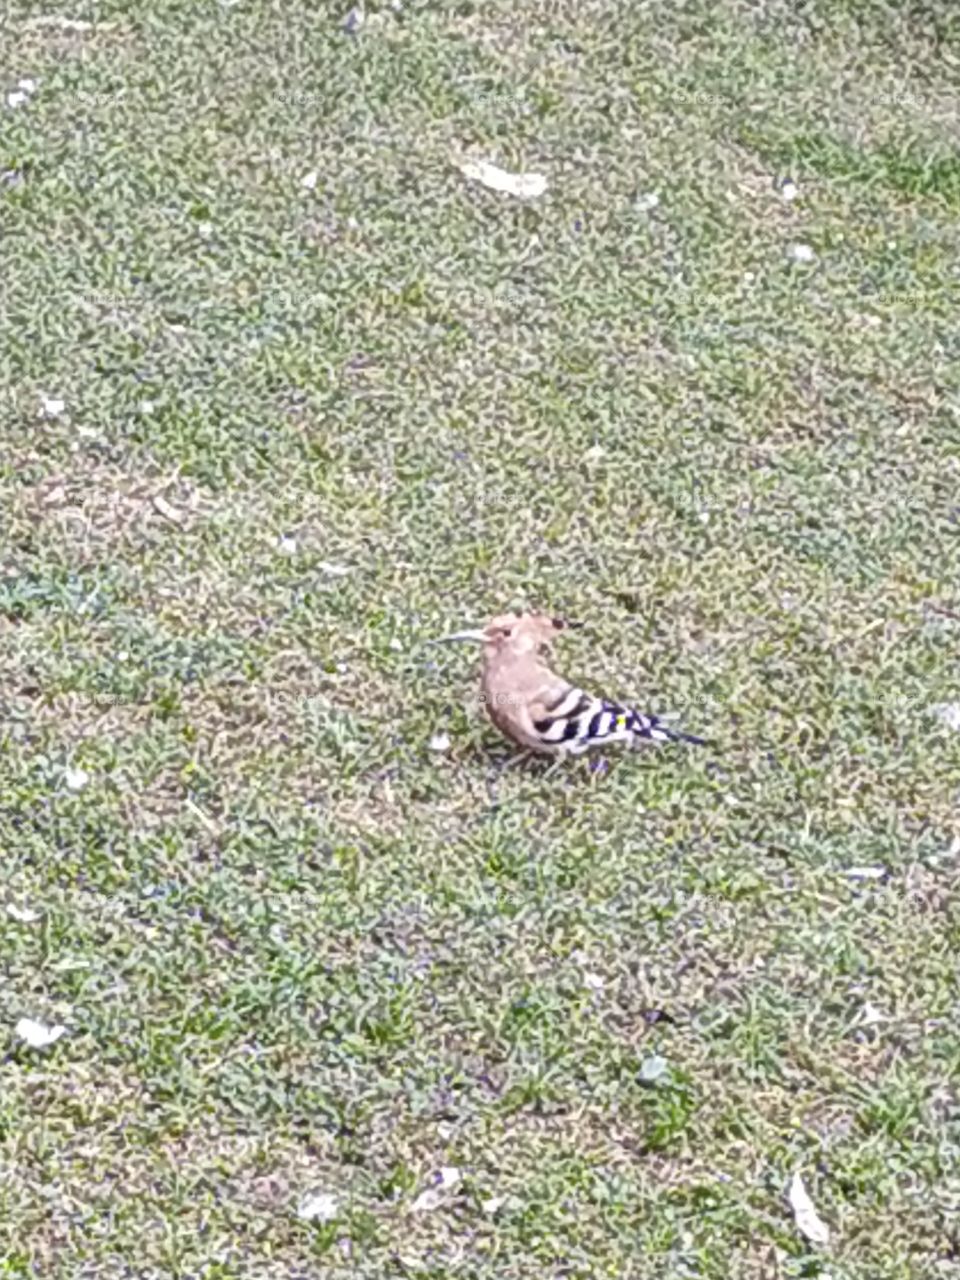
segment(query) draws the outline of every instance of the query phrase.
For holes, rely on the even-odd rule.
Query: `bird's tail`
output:
[[[626,727],[633,732],[635,739],[658,742],[681,741],[696,745],[708,745],[706,739],[671,728],[665,723],[663,718],[653,714],[645,714],[632,710]]]

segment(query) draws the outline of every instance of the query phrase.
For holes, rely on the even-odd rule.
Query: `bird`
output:
[[[680,741],[705,746],[705,739],[669,728],[658,715],[645,713],[589,693],[554,672],[546,659],[553,641],[561,632],[581,624],[537,612],[519,614],[510,612],[493,618],[485,627],[460,631],[440,638],[434,642],[472,641],[482,645],[482,699],[489,717],[504,736],[523,750],[519,759],[528,752],[561,759],[614,743],[625,743],[631,748],[653,743]]]

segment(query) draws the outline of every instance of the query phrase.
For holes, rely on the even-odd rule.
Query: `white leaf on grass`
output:
[[[25,104],[29,101],[29,94],[20,90],[15,90],[7,93],[6,100],[7,104],[11,109],[15,109]]]
[[[797,1226],[801,1233],[812,1242],[818,1244],[828,1244],[830,1233],[828,1227],[819,1216],[814,1205],[805,1188],[800,1174],[795,1171],[789,1189],[789,1200],[794,1213]]]
[[[492,1216],[501,1208],[505,1201],[505,1197],[499,1196],[494,1196],[482,1202],[481,1207],[484,1212]]]
[[[15,920],[22,923],[33,923],[37,921],[41,918],[40,913],[30,908],[22,908],[12,903],[8,903],[6,909],[9,916]]]
[[[297,1216],[303,1220],[310,1221],[329,1222],[337,1217],[339,1210],[338,1200],[332,1194],[320,1192],[312,1192],[305,1195],[300,1202],[297,1209]]]
[[[445,752],[449,750],[452,742],[446,733],[440,732],[432,736],[428,744],[430,750],[436,752]]]
[[[435,1185],[423,1191],[412,1204],[411,1208],[412,1212],[426,1212],[434,1210],[444,1203],[447,1198],[447,1193],[453,1191],[459,1184],[461,1180],[461,1174],[459,1169],[453,1166],[441,1167],[436,1176]]]
[[[312,192],[317,186],[319,179],[319,175],[317,171],[310,171],[303,176],[300,181],[300,185],[305,189]]]
[[[489,162],[465,161],[458,166],[464,176],[470,180],[479,182],[491,189],[508,194],[520,199],[532,199],[543,195],[547,188],[547,180],[545,176],[535,173],[511,173]]]
[[[867,1002],[863,1005],[861,1012],[861,1021],[863,1026],[872,1026],[888,1020],[884,1014],[871,1003]]]
[[[30,1018],[20,1018],[15,1027],[15,1034],[31,1048],[44,1048],[54,1043],[68,1031],[66,1027],[60,1024],[49,1026]]]
[[[60,416],[63,412],[65,408],[65,402],[61,399],[43,396],[41,399],[41,406],[39,416],[49,418],[54,418]]]
[[[929,708],[930,712],[949,728],[955,731],[960,731],[960,702],[936,704]]]
[[[175,524],[180,524],[184,521],[184,516],[182,512],[171,504],[160,494],[156,494],[153,498],[153,506],[163,517]]]
[[[86,786],[90,779],[90,775],[83,769],[69,767],[64,770],[64,782],[68,789],[75,791],[81,790]]]
[[[638,1075],[641,1082],[648,1083],[654,1083],[668,1075],[670,1068],[666,1059],[658,1055],[654,1055],[645,1059],[641,1064]]]
[[[35,93],[37,86],[37,82],[33,78],[25,77],[18,80],[17,88],[28,95]]]
[[[887,869],[882,866],[857,866],[844,870],[843,874],[850,878],[863,879],[871,879],[875,880],[883,878],[887,873]]]

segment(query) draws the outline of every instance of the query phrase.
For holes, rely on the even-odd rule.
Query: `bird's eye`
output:
[[[563,629],[566,625],[565,620],[561,618],[556,617],[552,619],[552,624],[555,629]]]
[[[508,638],[512,635],[512,628],[502,628],[501,632],[504,638]]]

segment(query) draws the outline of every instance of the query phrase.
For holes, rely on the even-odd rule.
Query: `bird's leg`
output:
[[[556,753],[552,762],[542,775],[544,780],[550,777],[564,762],[568,753],[559,749]]]
[[[530,753],[528,750],[524,749],[509,759],[505,764],[501,766],[500,772],[504,773],[529,757]]]

